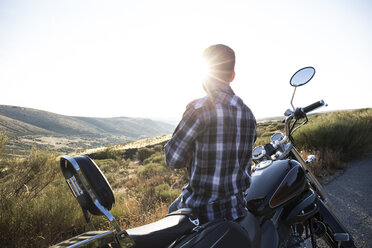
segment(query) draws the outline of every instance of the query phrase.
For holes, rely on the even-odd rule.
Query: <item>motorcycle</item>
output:
[[[309,164],[315,161],[315,156],[310,155],[305,162],[294,145],[293,132],[308,122],[307,113],[325,105],[324,101],[319,101],[303,108],[295,108],[292,103],[297,87],[307,84],[313,77],[316,70],[312,67],[306,67],[297,71],[291,78],[290,83],[294,90],[291,101],[292,109],[288,109],[285,113],[285,134],[279,133],[272,135],[270,143],[254,148],[252,152],[252,158],[255,163],[251,169],[251,185],[246,191],[244,196],[247,203],[248,214],[234,221],[224,220],[217,220],[206,223],[200,223],[197,217],[193,213],[191,209],[180,209],[153,223],[123,231],[110,211],[115,202],[114,194],[109,184],[97,165],[87,156],[63,156],[60,161],[61,170],[71,191],[81,206],[86,221],[91,230],[87,232],[53,246],[54,247],[121,247],[125,248],[158,247],[178,248],[201,247],[260,247],[264,248],[273,247],[317,247],[318,240],[322,238],[329,247],[355,247],[352,236],[341,223],[320,184],[308,168]],[[113,227],[113,231],[96,231],[90,220],[90,215],[104,215]]]
[[[327,105],[321,100],[303,108],[295,108],[293,104],[294,96],[297,88],[307,83],[313,78],[316,70],[312,67],[305,67],[296,72],[292,77],[289,84],[295,88],[291,100],[292,110],[288,109],[285,113],[285,135],[279,132],[271,136],[271,142],[263,146],[255,147],[252,152],[252,157],[255,163],[252,169],[252,182],[250,187],[246,192],[247,207],[254,215],[259,217],[262,229],[267,225],[272,229],[271,234],[262,239],[261,247],[271,247],[264,243],[271,242],[273,247],[317,247],[317,238],[322,238],[329,247],[355,247],[353,239],[341,222],[321,185],[311,172],[308,166],[316,160],[315,155],[309,155],[306,162],[296,148],[292,134],[302,126],[308,123],[308,112]],[[273,241],[267,241],[270,237]],[[301,124],[297,123],[304,120]]]

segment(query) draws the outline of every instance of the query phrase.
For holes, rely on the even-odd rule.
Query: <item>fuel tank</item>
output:
[[[246,191],[247,208],[253,213],[258,216],[266,215],[267,214],[286,203],[303,192],[306,184],[306,180],[305,173],[300,164],[294,160],[285,160],[273,161],[265,161],[257,166],[256,169],[252,174],[250,187]]]

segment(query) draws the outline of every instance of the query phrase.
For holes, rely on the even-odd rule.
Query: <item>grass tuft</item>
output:
[[[310,123],[300,129],[295,134],[295,141],[298,146],[305,150],[317,150],[321,151],[326,150],[331,150],[339,153],[341,160],[346,161],[360,156],[372,150],[372,109],[361,109],[354,111],[341,111],[332,113],[325,115],[319,115],[310,119]]]

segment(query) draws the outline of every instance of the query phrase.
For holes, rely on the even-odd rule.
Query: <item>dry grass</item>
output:
[[[3,160],[2,163],[6,163],[7,170],[2,172],[0,180],[0,247],[45,247],[59,239],[75,235],[85,229],[82,223],[81,214],[76,214],[80,211],[72,198],[72,195],[67,190],[63,190],[65,186],[61,177],[56,177],[58,170],[58,160],[55,154],[34,149],[25,159],[19,159]]]
[[[364,154],[372,151],[372,109],[360,109],[352,111],[338,111],[327,114],[323,114],[310,117],[309,123],[295,132],[294,137],[296,147],[307,157],[307,154],[314,154],[317,158],[317,162],[311,165],[314,174],[321,179],[326,177],[345,167],[345,162],[355,158],[363,156]],[[270,136],[274,133],[279,131],[284,133],[284,125],[279,121],[263,122],[258,124],[258,138],[255,145],[263,145],[270,142]]]
[[[23,159],[0,159],[0,247],[45,247],[76,235],[86,230],[85,222],[80,207],[70,192],[59,171],[57,154],[34,150]],[[166,215],[170,203],[176,198],[187,181],[187,174],[185,170],[171,170],[166,167],[162,147],[155,147],[141,159],[144,163],[123,159],[121,152],[122,147],[109,147],[102,155],[101,159],[95,160],[107,177],[115,192],[116,203],[111,212],[118,220],[123,229],[139,226],[158,220]],[[310,123],[297,133],[295,139],[305,158],[309,154],[315,154],[319,159],[311,168],[317,176],[324,177],[331,174],[336,170],[344,168],[344,160],[354,156],[359,156],[365,151],[370,151],[371,145],[372,109],[321,116],[312,118]],[[279,122],[258,124],[259,137],[255,145],[269,143],[269,137],[277,131],[282,131],[283,125]],[[99,230],[110,228],[108,223],[103,217],[93,218],[94,223]],[[5,133],[0,133],[0,152],[6,141]],[[153,142],[159,143],[159,138]],[[161,137],[165,139],[170,137]]]
[[[308,155],[315,155],[317,159],[314,163],[312,163],[308,166],[309,168],[312,172],[318,179],[318,180],[322,182],[326,181],[333,175],[338,171],[346,168],[346,166],[345,162],[341,161],[340,158],[339,152],[330,150],[326,150],[322,151],[305,151],[301,152],[302,157],[306,159]]]

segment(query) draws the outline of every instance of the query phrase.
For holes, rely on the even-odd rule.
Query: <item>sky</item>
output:
[[[317,70],[314,78],[307,84],[297,89],[293,105],[302,107],[322,99],[328,104],[326,111],[372,107],[372,0],[314,0],[310,1],[288,0],[275,1],[225,0],[204,1],[200,0],[114,1],[82,0],[0,0],[0,104],[26,107],[44,110],[64,115],[98,117],[143,117],[176,122],[181,118],[187,104],[194,99],[205,96],[200,73],[201,56],[205,48],[213,44],[225,44],[236,50],[236,76],[231,85],[236,94],[250,107],[257,118],[281,116],[289,106],[293,90],[289,83],[292,74],[302,67],[312,66]]]

